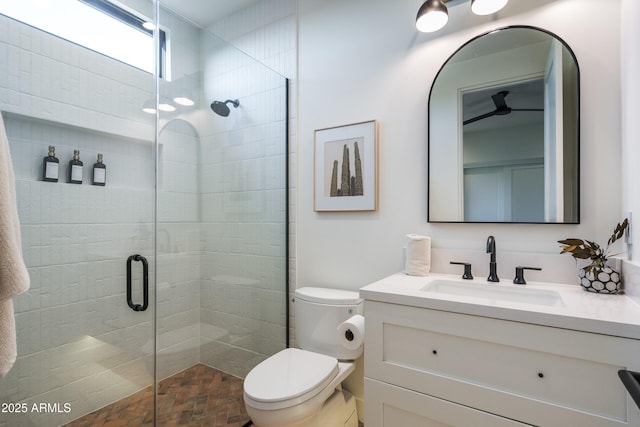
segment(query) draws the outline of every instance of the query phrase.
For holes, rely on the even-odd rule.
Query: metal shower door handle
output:
[[[145,311],[148,307],[148,263],[145,257],[138,254],[128,256],[127,263],[127,303],[130,308],[135,311]],[[132,282],[131,271],[132,261],[138,261],[142,262],[143,270],[143,305],[135,304],[132,299]]]

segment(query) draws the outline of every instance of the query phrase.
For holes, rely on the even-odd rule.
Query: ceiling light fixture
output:
[[[487,15],[495,13],[501,9],[507,4],[508,0],[471,0],[471,9],[474,14],[479,15]]]
[[[448,20],[448,10],[444,3],[451,2],[455,0],[426,0],[419,9],[416,19],[416,28],[422,32],[434,32],[445,26]],[[489,15],[495,13],[503,8],[508,2],[508,0],[471,0],[471,9],[474,14],[479,15]]]
[[[422,32],[434,32],[445,26],[448,20],[448,12],[446,7],[441,0],[426,0],[418,11],[416,19],[416,28]]]

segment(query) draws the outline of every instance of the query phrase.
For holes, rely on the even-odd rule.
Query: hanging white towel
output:
[[[19,294],[28,290],[30,284],[28,272],[23,259],[15,187],[15,180],[7,137],[1,113],[0,115],[0,378],[4,377],[9,371],[15,362],[17,355],[16,337],[14,312],[12,299]]]

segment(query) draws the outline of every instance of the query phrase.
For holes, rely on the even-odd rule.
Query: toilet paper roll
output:
[[[342,323],[337,327],[337,331],[340,342],[343,347],[350,350],[356,350],[362,345],[364,340],[365,326],[364,317],[360,315],[354,315]]]
[[[427,276],[430,271],[431,241],[431,237],[414,234],[407,234],[408,240],[406,248],[405,267],[406,274],[416,276]]]

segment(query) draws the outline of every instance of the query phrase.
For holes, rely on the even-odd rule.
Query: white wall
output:
[[[621,202],[619,162],[621,153],[620,138],[619,36],[620,2],[607,2],[607,9],[598,0],[564,0],[533,2],[511,2],[495,17],[475,17],[468,10],[468,3],[451,7],[449,25],[436,35],[419,34],[414,28],[414,19],[418,5],[415,1],[353,0],[342,2],[316,2],[312,0],[300,0],[299,12],[298,269],[298,282],[355,289],[402,269],[402,250],[407,232],[432,235],[436,270],[447,270],[450,258],[462,256],[474,262],[474,274],[481,276],[489,270],[484,247],[487,236],[492,233],[497,240],[499,272],[503,277],[513,276],[513,266],[518,263],[536,264],[544,270],[532,276],[532,280],[574,281],[575,265],[571,257],[559,255],[558,239],[575,236],[605,241],[621,216]],[[427,98],[434,77],[442,64],[462,43],[481,33],[510,24],[534,25],[553,32],[567,42],[576,54],[581,73],[581,225],[431,224],[426,222],[427,150]],[[315,129],[362,121],[376,119],[379,124],[379,210],[371,213],[314,213],[313,208],[313,138]],[[594,31],[594,21],[604,30]]]
[[[640,171],[638,167],[638,159],[640,159],[640,122],[637,118],[640,114],[640,83],[637,77],[640,73],[640,52],[637,46],[637,42],[640,38],[640,2],[633,0],[621,0],[622,7],[621,18],[621,49],[622,55],[621,84],[624,89],[622,93],[622,163],[623,174],[622,187],[622,208],[624,212],[633,211],[633,221],[631,233],[634,244],[630,249],[632,261],[624,265],[627,278],[626,283],[627,293],[635,297],[640,303],[640,229],[638,221],[640,217],[640,193],[638,189],[640,182]]]
[[[469,166],[485,165],[490,162],[507,164],[519,160],[540,159],[544,158],[543,121],[535,123],[530,123],[515,127],[499,128],[465,133],[464,165]],[[518,141],[518,144],[513,144],[512,141]]]

